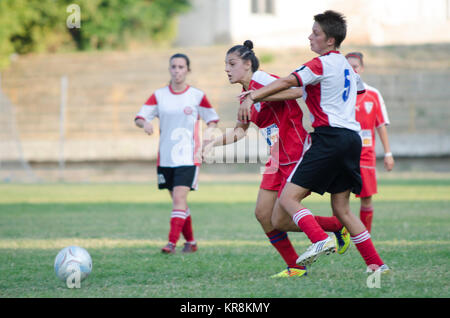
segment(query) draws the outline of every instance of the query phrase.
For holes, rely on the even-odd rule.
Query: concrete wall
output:
[[[450,42],[450,0],[444,0],[332,0],[310,1],[286,0],[274,0],[274,14],[255,14],[251,12],[251,0],[193,0],[193,10],[179,18],[179,36],[176,43],[183,45],[208,45],[220,43],[234,44],[242,42],[247,39],[253,40],[256,45],[263,47],[304,47],[308,45],[307,37],[310,33],[314,15],[331,8],[342,13],[348,18],[348,34],[346,42],[350,44],[377,45],[433,43]]]

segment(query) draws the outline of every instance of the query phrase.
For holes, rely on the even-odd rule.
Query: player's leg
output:
[[[301,202],[310,192],[310,190],[302,187],[288,181],[283,189],[280,198],[281,207],[287,212],[299,229],[305,233],[311,241],[313,243],[326,239],[328,236],[319,225],[312,214]]]
[[[305,268],[297,265],[296,262],[298,256],[290,241],[287,233],[283,231],[280,231],[274,228],[271,221],[274,205],[277,200],[278,191],[267,190],[260,188],[258,195],[255,211],[255,215],[263,230],[273,247],[276,249],[287,265],[287,269],[272,277],[280,277],[301,276],[306,273]]]
[[[292,218],[295,224],[305,233],[312,243],[305,253],[299,256],[296,263],[300,265],[308,265],[315,261],[317,257],[325,253],[328,254],[335,251],[335,243],[324,231],[317,222],[311,212],[306,207],[301,204],[301,201],[309,194],[310,190],[302,187],[290,182],[288,182],[281,193],[280,200],[281,205],[288,213]]]
[[[172,210],[170,223],[169,240],[169,244],[161,251],[168,253],[173,253],[176,245],[178,241],[183,227],[186,219],[187,203],[187,196],[190,190],[190,188],[186,186],[175,186],[172,191]]]
[[[360,194],[355,197],[360,197],[360,219],[370,233],[372,224],[373,214],[372,196],[377,193],[377,188],[376,171],[375,167],[367,166],[361,166],[360,170],[362,181],[362,188]]]
[[[373,217],[373,210],[374,212],[372,201],[372,196],[367,196],[369,197],[361,197],[360,200],[360,219],[365,226],[369,233],[371,232],[372,221]]]
[[[364,260],[369,267],[380,267],[384,264],[377,252],[372,242],[370,235],[361,220],[350,211],[350,190],[344,192],[331,194],[331,201],[333,213],[350,232],[351,238]]]

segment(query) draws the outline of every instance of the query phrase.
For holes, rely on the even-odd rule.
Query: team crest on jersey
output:
[[[187,105],[184,109],[184,112],[186,115],[190,115],[194,112],[193,111],[192,107],[188,106]]]
[[[261,106],[260,102],[256,103],[255,102],[254,106],[257,112],[260,112],[261,108]]]
[[[364,106],[367,113],[370,114],[371,111],[373,107],[373,102],[364,102]]]

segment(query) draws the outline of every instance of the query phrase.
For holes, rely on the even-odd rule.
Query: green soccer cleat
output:
[[[279,273],[272,276],[270,277],[273,278],[284,278],[297,276],[296,277],[306,276],[307,275],[306,266],[305,269],[287,267],[287,269]]]
[[[347,229],[344,226],[340,231],[334,232],[335,236],[335,242],[337,249],[338,254],[344,254],[347,250],[350,244],[350,234]]]

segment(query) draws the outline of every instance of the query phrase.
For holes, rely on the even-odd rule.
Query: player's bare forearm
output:
[[[294,75],[291,74],[287,76],[276,80],[268,85],[261,88],[257,90],[253,91],[249,94],[250,98],[255,102],[261,101],[270,96],[278,93],[288,89],[293,86],[297,86],[298,84],[297,80]]]
[[[382,126],[378,127],[377,128],[377,132],[380,138],[380,140],[383,146],[385,154],[386,153],[390,153],[391,151],[388,136],[387,130],[385,125]]]
[[[248,122],[247,124],[239,122],[238,122],[233,130],[227,133],[220,136],[214,140],[213,146],[227,145],[238,141],[244,137],[246,136],[246,132],[249,126]]]
[[[279,92],[269,96],[265,97],[262,101],[266,101],[270,102],[275,101],[294,100],[302,97],[303,95],[303,89],[300,87],[296,87],[294,88],[290,88]]]
[[[377,131],[384,149],[385,154],[384,159],[384,166],[387,171],[391,171],[393,168],[395,164],[394,158],[392,153],[390,147],[387,130],[385,125],[379,127],[377,127]]]

